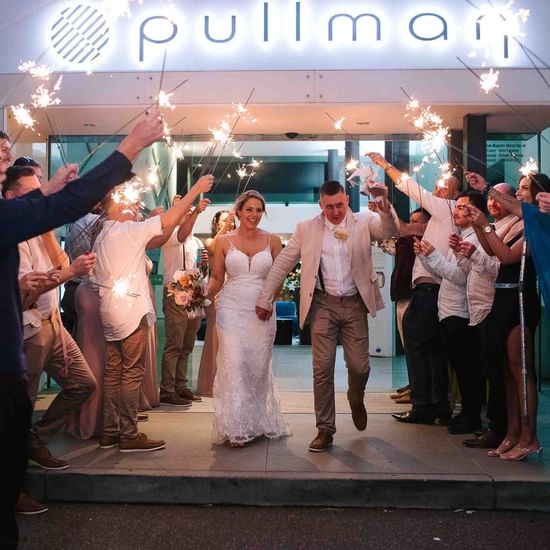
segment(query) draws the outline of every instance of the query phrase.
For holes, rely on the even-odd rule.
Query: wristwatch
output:
[[[493,227],[489,224],[488,224],[482,228],[483,232],[487,234],[491,233],[493,231]]]

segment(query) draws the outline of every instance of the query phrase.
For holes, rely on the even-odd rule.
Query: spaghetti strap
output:
[[[268,236],[268,238],[266,246],[264,250],[267,250],[271,248],[271,238],[273,234],[271,233],[269,233]]]

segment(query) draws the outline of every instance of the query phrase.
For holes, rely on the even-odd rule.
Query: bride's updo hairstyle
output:
[[[262,212],[266,214],[266,202],[264,198],[258,191],[254,190],[248,190],[243,193],[237,198],[234,206],[234,210],[236,217],[240,219],[240,212],[243,208],[246,202],[251,199],[256,199],[260,201],[262,205]]]

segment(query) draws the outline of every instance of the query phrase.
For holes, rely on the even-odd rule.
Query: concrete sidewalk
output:
[[[139,425],[151,438],[161,438],[167,441],[167,449],[149,453],[121,453],[116,449],[100,450],[96,440],[80,441],[63,435],[55,438],[50,447],[54,455],[69,461],[71,468],[60,472],[47,472],[35,467],[29,467],[29,490],[35,498],[50,501],[119,502],[217,504],[351,506],[550,510],[550,458],[545,463],[533,462],[512,463],[487,456],[485,450],[467,449],[461,444],[465,436],[449,435],[445,427],[406,425],[392,419],[390,413],[407,407],[394,405],[386,393],[368,393],[366,400],[369,418],[367,431],[359,432],[354,428],[345,394],[337,393],[337,431],[333,448],[326,453],[310,453],[307,446],[316,433],[313,411],[313,398],[311,392],[282,392],[281,397],[284,412],[292,430],[292,436],[276,441],[261,439],[241,449],[211,445],[212,401],[206,398],[183,413],[164,407],[150,412],[148,422]],[[547,391],[540,394],[539,432],[542,444],[550,451],[550,399]],[[42,409],[46,404],[46,398],[36,404]]]

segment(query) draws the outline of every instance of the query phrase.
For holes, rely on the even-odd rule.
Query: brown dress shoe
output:
[[[333,442],[333,437],[330,432],[326,431],[319,430],[317,435],[314,440],[310,443],[309,447],[309,451],[314,452],[321,452],[325,451],[332,446]]]
[[[479,436],[475,438],[463,440],[463,444],[467,447],[472,448],[487,448],[492,449],[498,447],[503,439],[490,429],[487,429]]]
[[[366,429],[367,425],[367,412],[363,402],[356,404],[351,404],[351,410],[353,422],[357,430],[362,431]]]
[[[184,389],[178,392],[179,397],[190,401],[202,401],[201,397],[195,394],[190,390],[188,388],[184,388]]]

